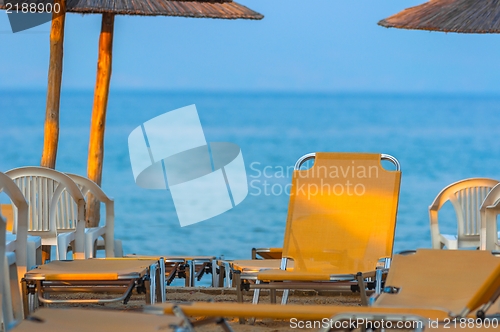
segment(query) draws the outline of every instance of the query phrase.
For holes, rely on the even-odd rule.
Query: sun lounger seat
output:
[[[133,290],[145,293],[147,303],[155,303],[157,299],[163,301],[165,290],[164,286],[163,269],[159,269],[163,263],[157,260],[143,259],[113,258],[93,259],[67,261],[54,261],[27,272],[24,279],[29,292],[37,295],[37,300],[43,303],[106,303],[118,301],[127,302]],[[60,292],[71,293],[88,292],[97,293],[101,292],[110,293],[121,293],[118,297],[107,299],[100,298],[88,299],[50,299],[47,295],[52,292]]]
[[[146,312],[182,315],[193,317],[225,317],[311,320],[334,319],[355,319],[362,317],[374,319],[399,320],[409,316],[413,320],[415,316],[438,322],[443,322],[450,319],[464,317],[484,319],[498,313],[499,309],[498,305],[493,305],[500,295],[500,258],[487,251],[450,251],[422,249],[413,254],[394,256],[393,264],[387,278],[384,293],[379,296],[372,307],[311,305],[292,305],[282,306],[274,304],[214,303],[192,303],[186,304],[164,303],[147,307]]]
[[[442,308],[456,315],[460,314],[469,301],[481,292],[481,287],[496,289],[500,288],[500,257],[496,256],[490,251],[464,250],[455,251],[424,249],[418,249],[415,254],[401,255],[395,255],[389,272],[385,281],[386,291],[381,294],[373,304],[375,306],[389,306],[393,307],[404,306]],[[490,280],[491,276],[499,278],[498,280]]]
[[[450,317],[448,312],[439,309],[405,308],[391,308],[369,307],[345,306],[307,305],[291,305],[284,306],[277,304],[226,303],[212,302],[192,302],[187,304],[173,303],[164,303],[146,307],[145,312],[157,314],[175,314],[175,307],[181,309],[184,314],[190,317],[227,317],[273,319],[287,320],[294,318],[301,320],[320,320],[342,314],[354,314],[352,313],[388,315],[395,314],[417,315],[440,320]]]

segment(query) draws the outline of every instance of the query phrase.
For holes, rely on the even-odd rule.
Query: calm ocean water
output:
[[[116,236],[123,240],[125,253],[156,254],[223,255],[227,258],[249,258],[251,247],[281,246],[289,198],[279,190],[291,180],[277,173],[281,168],[292,166],[298,157],[308,152],[325,151],[379,152],[391,154],[399,159],[403,173],[395,245],[395,251],[430,246],[430,235],[427,209],[438,192],[449,183],[468,177],[485,177],[500,178],[500,144],[497,136],[500,123],[500,96],[420,95],[332,94],[157,92],[112,92],[109,99],[105,146],[105,157],[102,187],[116,201]],[[169,192],[141,189],[135,185],[129,161],[127,142],[128,135],[135,127],[160,114],[189,104],[196,104],[207,141],[236,143],[241,147],[250,181],[257,180],[250,188],[248,197],[237,207],[221,215],[195,225],[180,228]],[[5,171],[15,167],[39,164],[42,149],[45,102],[45,92],[0,91],[0,170]],[[61,127],[57,169],[85,175],[92,99],[92,92],[72,92],[64,91],[61,103]],[[443,230],[454,233],[454,219],[450,208],[441,217],[449,223]],[[269,177],[256,177],[267,166]]]

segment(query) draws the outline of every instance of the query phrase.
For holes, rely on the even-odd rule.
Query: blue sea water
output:
[[[430,246],[428,207],[441,189],[449,183],[468,177],[490,177],[500,179],[500,144],[498,138],[500,123],[500,96],[417,94],[408,95],[376,94],[225,93],[219,92],[156,92],[112,91],[109,100],[105,144],[105,156],[102,187],[115,201],[116,237],[122,239],[125,253],[154,254],[223,255],[227,258],[249,258],[251,247],[281,246],[289,197],[281,190],[291,179],[279,171],[291,167],[302,154],[317,151],[379,152],[391,154],[399,159],[403,171],[395,245],[395,251]],[[207,141],[236,143],[241,147],[249,181],[253,181],[246,199],[234,209],[204,222],[180,228],[169,191],[141,189],[135,185],[128,154],[127,137],[134,128],[157,115],[191,104],[196,104]],[[0,172],[22,166],[39,164],[42,149],[45,96],[43,91],[0,91]],[[61,103],[61,126],[57,170],[85,175],[90,121],[93,95],[91,91],[63,91]],[[455,225],[452,209],[448,207],[440,216],[445,224],[442,230],[454,233]]]

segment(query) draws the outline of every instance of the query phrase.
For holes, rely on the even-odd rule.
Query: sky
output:
[[[498,35],[461,34],[391,29],[378,26],[377,22],[408,7],[420,4],[424,0],[309,0],[242,0],[238,2],[263,14],[265,18],[261,21],[241,20],[222,20],[164,17],[139,17],[117,16],[115,24],[111,89],[152,90],[266,91],[420,93],[425,92],[468,93],[497,93],[500,89],[500,44]],[[46,89],[49,52],[50,23],[19,33],[11,33],[6,13],[0,10],[0,89]],[[92,90],[95,84],[97,50],[101,15],[67,14],[66,20],[63,79],[63,89],[79,89]]]

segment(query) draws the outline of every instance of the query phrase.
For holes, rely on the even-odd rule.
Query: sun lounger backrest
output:
[[[381,166],[381,154],[341,153],[316,153],[313,167],[307,170],[296,170],[293,175],[283,253],[284,258],[294,259],[294,271],[333,273],[338,274],[345,270],[347,274],[353,271],[365,272],[374,270],[378,260],[383,257],[390,257],[392,253],[401,175],[401,171],[388,171]]]
[[[389,273],[385,283],[386,293],[381,294],[375,302],[374,306],[404,306],[446,309],[455,314],[460,314],[468,304],[471,310],[476,309],[481,300],[491,294],[491,288],[487,288],[486,281],[490,279],[493,273],[499,273],[500,257],[495,257],[490,251],[464,250],[419,249],[415,254],[401,255],[394,255]]]

